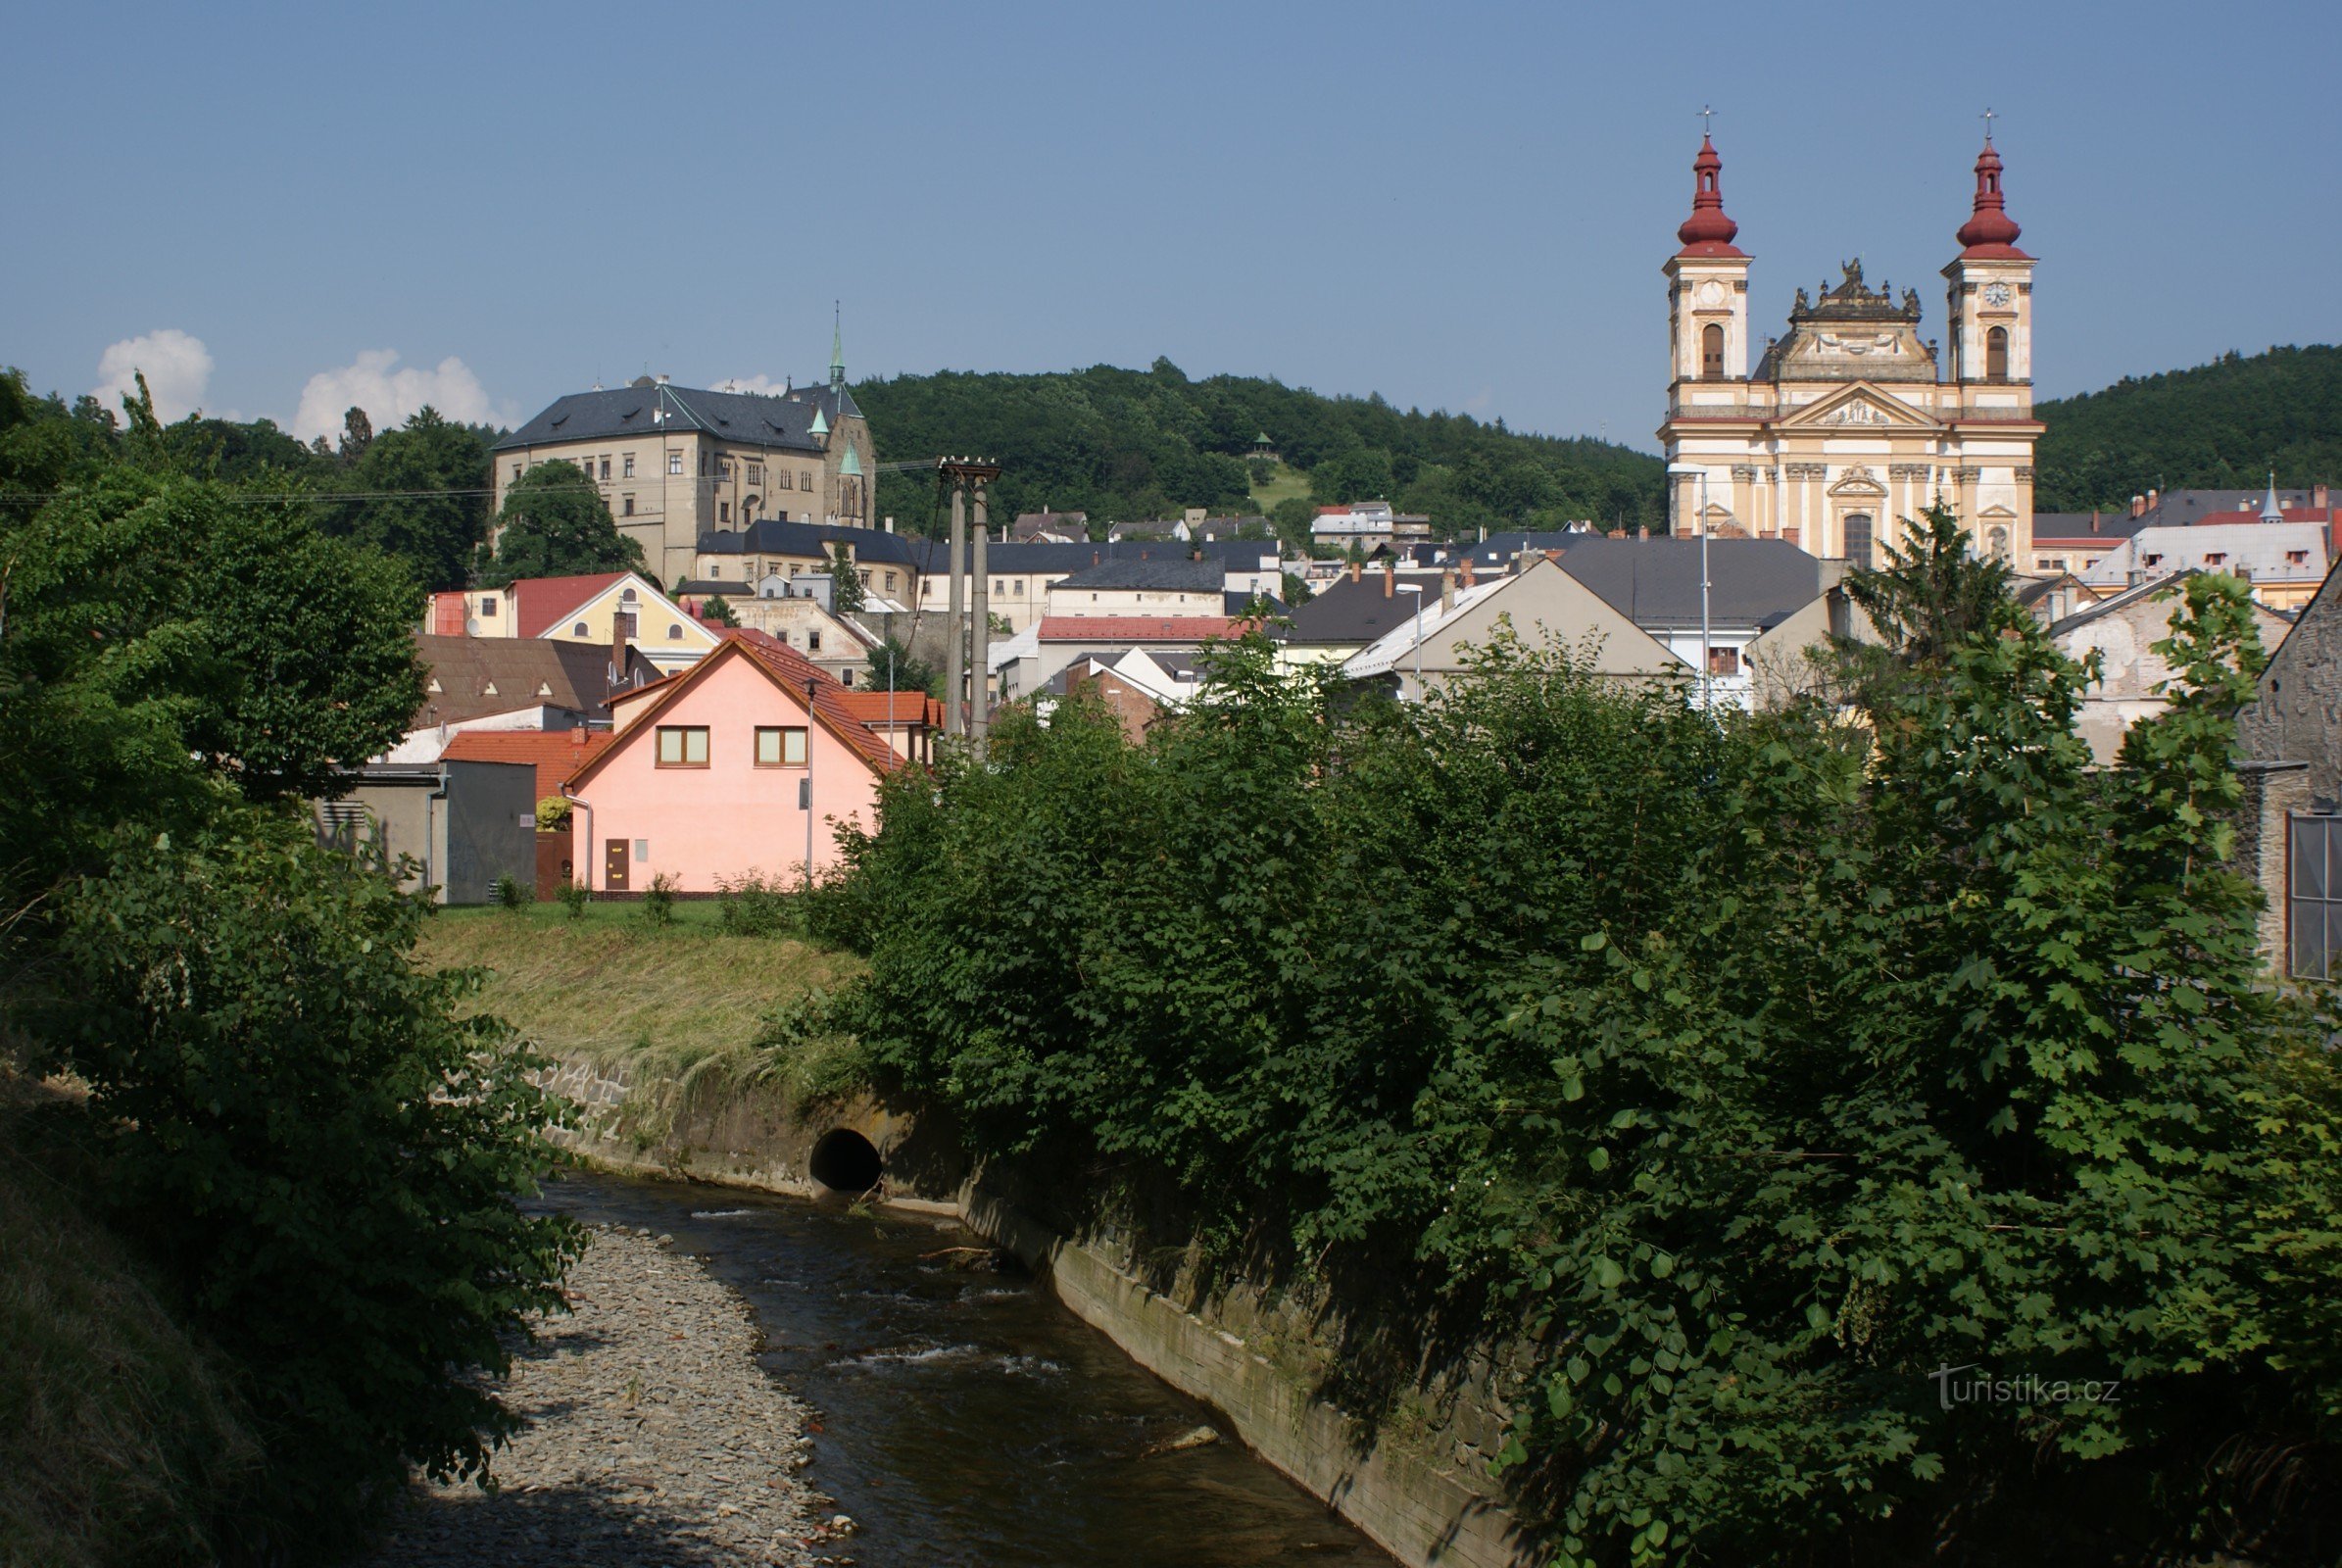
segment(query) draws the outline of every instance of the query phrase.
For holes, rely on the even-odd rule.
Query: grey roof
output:
[[[1368,644],[1415,616],[1417,595],[1395,592],[1397,583],[1420,584],[1435,600],[1440,585],[1437,574],[1399,572],[1393,579],[1391,596],[1386,599],[1384,574],[1378,569],[1369,569],[1355,582],[1344,575],[1291,612],[1291,627],[1283,634],[1286,642],[1306,645]]]
[[[1197,561],[1176,556],[1153,559],[1134,559],[1124,556],[1073,572],[1055,586],[1068,590],[1145,590],[1173,592],[1221,593],[1225,572],[1220,563],[1209,559]],[[988,570],[1001,569],[988,560]]]
[[[924,571],[928,551],[936,550],[940,561],[941,549],[933,542],[884,530],[840,524],[816,524],[765,518],[739,529],[701,533],[696,547],[702,554],[763,554],[805,557],[834,555],[833,545],[841,540],[852,545],[856,562],[911,565]]]
[[[2032,521],[2032,534],[2036,545],[2045,542],[2094,542],[2102,540],[2110,546],[2119,543],[2147,523],[2148,517],[2131,517],[2126,511],[2096,513],[2035,513]]]
[[[809,429],[817,411],[833,428],[840,417],[840,397],[826,385],[802,387],[785,394],[731,393],[659,384],[589,391],[564,396],[496,444],[496,451],[581,440],[620,439],[671,431],[699,429],[726,441],[820,454],[825,448]],[[844,416],[860,416],[850,391],[843,394]]]
[[[1658,536],[1645,539],[1619,539],[1588,533],[1568,536],[1558,564],[1586,587],[1644,629],[1696,627],[1701,621],[1701,541],[1695,537]],[[1714,538],[1709,540],[1709,620],[1716,624],[1770,627],[1808,604],[1822,591],[1821,563],[1795,546],[1777,539]]]

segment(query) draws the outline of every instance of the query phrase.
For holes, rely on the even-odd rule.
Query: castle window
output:
[[[631,516],[635,514],[635,497],[629,494],[622,497],[622,515]]]
[[[680,475],[684,473],[683,463],[683,454],[678,451],[668,452],[668,466],[667,470],[670,475]]]
[[[1994,326],[1986,334],[1985,368],[1987,379],[2004,381],[2008,376],[2008,333],[2006,327]]]
[[[635,454],[630,452],[622,455],[622,477],[630,479],[636,477],[635,465]]]
[[[1873,520],[1869,514],[1855,514],[1846,516],[1843,521],[1845,559],[1858,568],[1869,569],[1872,564],[1872,542]]]
[[[1723,327],[1718,324],[1709,324],[1702,328],[1701,376],[1705,379],[1722,379],[1724,375],[1724,354],[1725,336]]]

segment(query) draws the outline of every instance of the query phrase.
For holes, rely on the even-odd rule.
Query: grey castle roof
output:
[[[495,445],[498,451],[583,440],[619,439],[668,431],[699,430],[725,441],[813,453],[823,452],[822,441],[809,432],[817,412],[833,427],[842,416],[861,416],[850,391],[836,394],[825,383],[774,395],[711,391],[660,383],[591,391],[562,397]]]

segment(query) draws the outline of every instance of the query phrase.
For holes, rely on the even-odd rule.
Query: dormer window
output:
[[[2163,558],[2161,554],[2148,554],[2142,557],[2142,565],[2151,567],[2160,564]]]
[[[2224,564],[2225,559],[2225,552],[2208,552],[2204,557],[2204,564],[2209,567],[2215,567]]]

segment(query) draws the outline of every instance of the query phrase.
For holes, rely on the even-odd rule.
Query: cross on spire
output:
[[[1703,137],[1710,135],[1712,131],[1712,119],[1715,112],[1711,107],[1704,105],[1699,114],[1703,121]]]
[[[1991,145],[1993,140],[1992,123],[1994,119],[1999,118],[1994,110],[1988,106],[1979,117],[1984,122],[1984,139],[1987,146]]]

